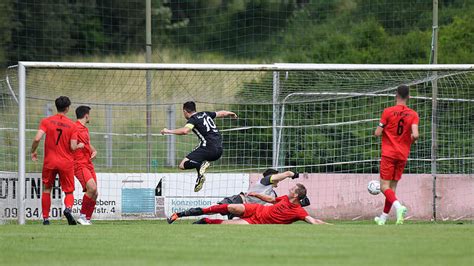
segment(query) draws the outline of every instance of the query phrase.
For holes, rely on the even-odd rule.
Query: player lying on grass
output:
[[[183,212],[175,213],[168,219],[168,223],[172,223],[180,217],[218,214],[225,215],[232,214],[240,218],[239,219],[227,220],[203,218],[193,223],[198,224],[289,224],[301,220],[311,224],[328,224],[320,220],[311,217],[302,206],[302,200],[307,199],[306,194],[306,189],[303,185],[298,183],[290,189],[288,195],[275,198],[265,195],[254,193],[250,193],[251,196],[257,197],[273,205],[264,206],[264,205],[252,203],[240,204],[220,204],[211,206],[207,208],[192,208]]]
[[[218,160],[222,155],[223,152],[222,139],[221,135],[213,119],[227,117],[238,118],[235,113],[227,111],[207,112],[196,112],[196,104],[190,101],[183,104],[183,115],[188,120],[185,126],[181,128],[172,130],[165,128],[160,131],[161,134],[188,135],[192,130],[200,140],[199,146],[186,156],[180,163],[179,168],[183,170],[188,169],[196,169],[198,174],[194,190],[196,192],[200,191],[205,181],[204,173],[209,166],[209,162]]]
[[[407,103],[409,96],[409,87],[406,85],[401,85],[397,88],[396,95],[396,105],[385,109],[382,114],[380,122],[374,134],[378,137],[382,136],[382,150],[380,166],[380,178],[381,190],[386,198],[383,212],[380,216],[373,218],[377,225],[384,225],[386,221],[392,205],[395,207],[397,216],[396,224],[403,224],[407,212],[407,208],[401,204],[397,198],[395,193],[398,181],[400,180],[406,164],[410,152],[411,144],[417,140],[419,136],[418,128],[419,118],[417,112],[407,107]]]
[[[277,197],[277,193],[273,190],[278,186],[278,183],[288,178],[295,179],[299,177],[299,173],[290,171],[280,173],[276,170],[270,168],[264,171],[262,178],[248,189],[247,193],[242,192],[239,194],[224,198],[224,199],[217,203],[220,204],[238,204],[249,203],[266,204],[267,202],[262,200],[257,197],[249,195],[249,193],[255,193],[269,196],[273,198]],[[232,219],[235,216],[232,214],[228,214],[228,219]]]

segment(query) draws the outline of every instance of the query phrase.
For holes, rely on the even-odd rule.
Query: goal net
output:
[[[398,194],[413,212],[413,218],[427,219],[438,213],[438,217],[458,219],[474,217],[474,208],[460,202],[472,202],[473,195],[474,149],[474,67],[470,65],[319,65],[306,64],[235,65],[49,63],[24,62],[8,71],[7,78],[0,83],[0,218],[5,219],[41,219],[41,174],[44,139],[38,151],[40,160],[34,163],[29,157],[29,147],[41,119],[56,113],[53,99],[66,95],[73,101],[68,117],[75,120],[74,109],[80,105],[92,107],[89,128],[92,143],[99,151],[94,163],[98,178],[99,197],[94,215],[97,219],[162,218],[173,212],[195,206],[208,206],[226,197],[246,191],[268,167],[303,172],[299,180],[283,181],[276,190],[280,194],[286,194],[289,187],[296,182],[305,183],[312,203],[309,208],[318,217],[336,219],[361,219],[379,213],[383,205],[383,195],[371,196],[366,191],[367,182],[378,178],[381,140],[372,136],[384,108],[394,105],[394,92],[397,85],[406,84],[411,87],[409,104],[420,116],[420,139],[413,147]],[[223,137],[224,153],[221,159],[212,163],[203,188],[198,194],[193,191],[196,172],[178,170],[178,164],[198,143],[197,136],[164,136],[159,133],[162,128],[176,128],[184,126],[186,121],[182,113],[182,103],[192,100],[196,102],[198,111],[230,110],[239,115],[238,119],[215,119]],[[57,188],[53,193],[52,218],[60,218],[63,196]],[[74,214],[79,212],[82,196],[81,186],[76,182]],[[21,75],[24,66],[26,75]]]

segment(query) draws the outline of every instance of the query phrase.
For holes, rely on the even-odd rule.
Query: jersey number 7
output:
[[[56,142],[56,145],[58,145],[59,141],[63,131],[63,130],[58,128],[55,130],[59,132],[58,135]]]

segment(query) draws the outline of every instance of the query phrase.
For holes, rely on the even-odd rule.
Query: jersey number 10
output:
[[[214,129],[216,128],[216,126],[214,122],[211,117],[207,116],[203,119],[203,120],[205,127],[206,125],[206,130],[207,132],[210,131],[211,128]]]

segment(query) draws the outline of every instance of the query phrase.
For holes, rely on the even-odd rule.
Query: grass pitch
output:
[[[189,221],[179,221],[170,226],[163,221],[135,221],[97,222],[92,226],[67,226],[64,221],[52,221],[52,225],[46,227],[36,223],[23,226],[11,225],[0,226],[0,265],[188,265],[473,265],[474,257],[474,226],[473,222],[455,223],[417,223],[409,222],[402,226],[389,225],[377,226],[369,222],[337,222],[332,226],[299,223],[291,225],[191,225]]]

